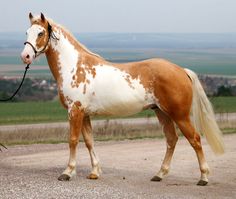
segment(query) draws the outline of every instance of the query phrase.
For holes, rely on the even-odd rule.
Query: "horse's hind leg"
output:
[[[178,125],[181,131],[188,140],[191,145],[194,149],[197,155],[198,160],[201,173],[201,177],[199,183],[198,181],[197,185],[205,186],[208,182],[208,178],[207,177],[209,173],[209,168],[207,163],[206,162],[202,148],[200,137],[200,136],[195,130],[191,123],[190,119],[188,117],[187,119],[179,121],[177,121],[177,125]]]
[[[164,176],[168,174],[172,157],[174,152],[175,147],[178,139],[178,135],[176,133],[174,123],[164,112],[159,109],[155,109],[155,112],[160,122],[163,126],[163,131],[165,134],[166,139],[167,143],[167,147],[165,156],[160,169],[157,173],[151,180],[152,181],[161,181]]]
[[[86,146],[88,149],[90,155],[92,167],[92,171],[91,172],[87,178],[92,179],[98,179],[99,176],[101,172],[101,170],[98,157],[95,152],[94,147],[94,142],[92,133],[92,129],[90,120],[89,116],[86,116],[83,121],[82,133],[83,135]]]

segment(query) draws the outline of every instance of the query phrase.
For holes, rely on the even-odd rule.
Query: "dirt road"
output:
[[[100,142],[96,143],[96,148],[102,164],[103,173],[100,179],[94,181],[86,179],[91,167],[88,153],[83,143],[80,144],[78,155],[77,177],[68,182],[60,182],[56,179],[64,169],[68,159],[68,144],[16,146],[11,147],[0,154],[0,199],[11,198],[77,198],[143,198],[219,198],[236,198],[236,135],[228,135],[224,137],[227,152],[222,156],[216,157],[203,139],[203,145],[207,160],[211,168],[211,173],[208,186],[204,187],[195,186],[200,176],[197,160],[194,152],[190,146],[184,138],[179,139],[172,164],[172,168],[168,177],[161,182],[151,182],[150,179],[159,168],[165,152],[165,139],[154,139],[114,142]]]

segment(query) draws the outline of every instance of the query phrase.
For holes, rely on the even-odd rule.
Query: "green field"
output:
[[[8,103],[0,103],[0,123],[1,125],[8,124],[14,124],[31,123],[50,122],[61,121],[65,121],[67,117],[66,110],[62,108],[62,107],[58,101],[54,101],[52,102],[30,102]]]
[[[45,122],[58,122],[67,120],[67,114],[66,110],[62,107],[58,101],[51,102],[34,102],[4,103],[0,103],[0,125],[15,124],[40,123]],[[236,112],[236,97],[215,97],[211,99],[216,112]],[[154,115],[152,111],[144,111],[132,117],[149,117]],[[99,117],[95,119],[100,119]]]

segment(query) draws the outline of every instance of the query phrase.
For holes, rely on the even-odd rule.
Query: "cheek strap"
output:
[[[29,44],[32,48],[35,54],[35,58],[38,52],[35,48],[30,42],[26,41],[25,43],[24,41],[24,45]]]

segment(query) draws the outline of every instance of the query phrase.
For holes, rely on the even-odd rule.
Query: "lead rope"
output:
[[[29,68],[29,64],[30,65],[29,63],[25,68],[24,74],[21,82],[19,86],[16,91],[15,91],[11,97],[4,99],[0,99],[0,102],[6,102],[12,100],[19,91],[22,86],[25,79],[26,74]],[[0,142],[0,146],[1,146],[6,149],[7,149],[7,147],[1,143]],[[2,150],[0,147],[0,152],[2,152]]]
[[[5,147],[3,148],[7,149],[7,147],[1,143],[0,142],[0,146]],[[2,152],[2,149],[0,147],[0,152]]]
[[[23,83],[25,79],[26,74],[29,68],[29,64],[30,65],[29,63],[25,68],[24,74],[21,82],[19,86],[16,91],[15,91],[11,97],[4,99],[0,99],[0,102],[6,102],[12,100],[18,92],[23,84]]]

